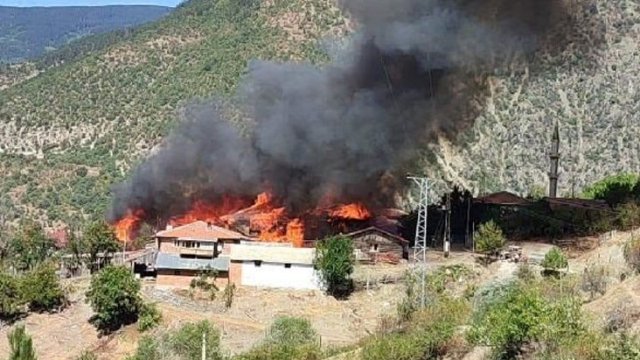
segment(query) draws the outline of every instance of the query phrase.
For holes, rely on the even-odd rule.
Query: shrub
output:
[[[640,237],[631,237],[625,244],[623,251],[623,256],[628,265],[636,272],[640,272]]]
[[[233,301],[236,289],[236,287],[234,283],[229,283],[225,288],[223,295],[224,302],[225,304],[225,308],[228,309],[232,306]]]
[[[516,277],[521,280],[527,282],[535,280],[536,276],[535,273],[532,268],[528,263],[520,263],[516,272]]]
[[[127,357],[127,360],[160,360],[161,358],[157,343],[153,337],[149,336],[143,336],[138,342],[138,346],[134,355]]]
[[[592,300],[597,293],[604,295],[606,291],[608,283],[609,270],[606,266],[602,265],[590,264],[584,270],[581,281],[581,289],[584,291],[589,293]]]
[[[217,270],[211,268],[207,268],[199,272],[197,276],[191,280],[190,285],[190,289],[198,289],[208,294],[209,300],[214,300],[216,296],[216,292],[219,290],[215,283],[218,275]]]
[[[545,274],[549,274],[553,275],[558,273],[559,270],[568,268],[568,262],[566,258],[560,249],[554,246],[550,251],[547,252],[541,264],[541,265],[545,270]]]
[[[61,288],[53,265],[48,264],[46,265],[40,265],[26,274],[20,281],[20,293],[23,300],[28,303],[31,310],[40,312],[45,311],[53,311],[61,307],[65,301],[65,296]]]
[[[543,344],[548,347],[556,347],[563,343],[571,341],[584,331],[580,308],[580,301],[576,297],[560,295],[556,298],[546,298],[535,284],[529,284],[513,283],[504,293],[492,298],[488,298],[478,306],[473,316],[471,328],[468,334],[469,341],[478,345],[491,346],[498,357],[507,358],[513,358],[522,352],[525,345],[534,341]]]
[[[54,243],[52,239],[47,238],[41,226],[37,223],[33,221],[23,221],[19,230],[15,232],[10,240],[9,247],[13,264],[16,269],[22,271],[32,269],[38,264],[43,262],[51,256],[54,250]]]
[[[108,331],[117,329],[123,325],[136,322],[141,305],[141,300],[139,295],[140,285],[131,272],[125,267],[121,267],[107,266],[94,275],[91,280],[91,284],[89,290],[86,294],[88,302],[90,303],[95,313],[92,320],[99,329]]]
[[[286,344],[295,346],[296,345],[315,342],[317,338],[317,334],[313,328],[309,320],[290,316],[281,316],[276,318],[269,329],[269,333],[267,341],[271,343]]]
[[[638,174],[623,172],[616,174],[607,176],[602,179],[595,182],[583,190],[583,197],[591,199],[598,199],[607,201],[610,205],[614,206],[630,199],[633,195],[634,186],[638,183]]]
[[[610,340],[602,350],[600,355],[600,359],[605,360],[625,360],[640,359],[640,341],[637,337],[629,335],[625,333],[622,333]]]
[[[98,360],[98,356],[93,353],[86,351],[85,351],[76,359],[79,360]]]
[[[220,340],[220,333],[209,321],[205,320],[197,323],[188,323],[184,325],[174,333],[170,335],[169,339],[170,347],[175,354],[190,360],[201,360],[202,349],[203,333],[206,343],[206,360],[217,360],[223,358],[219,350]]]
[[[36,360],[37,358],[33,346],[31,337],[26,333],[24,325],[19,325],[13,330],[8,334],[8,338],[10,346],[10,351],[9,360]]]
[[[616,207],[617,220],[621,228],[627,230],[631,229],[640,225],[640,207],[634,202],[627,202]]]
[[[474,234],[474,240],[478,251],[487,255],[487,260],[489,255],[494,254],[503,247],[506,241],[501,229],[492,221],[482,224]]]
[[[343,236],[335,236],[324,239],[316,244],[316,251],[314,263],[315,268],[319,271],[319,276],[326,287],[328,293],[338,298],[347,296],[353,291],[353,282],[351,278],[354,268],[355,259],[353,254],[354,250],[352,241],[348,238]]]
[[[160,323],[162,318],[161,314],[157,308],[156,304],[152,303],[145,303],[141,306],[138,318],[138,323],[137,325],[138,331],[143,332],[154,327]]]
[[[22,306],[24,303],[20,295],[19,287],[19,283],[15,277],[5,272],[0,271],[0,319],[14,319],[22,310]]]

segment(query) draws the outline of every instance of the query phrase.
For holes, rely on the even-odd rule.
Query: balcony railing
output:
[[[214,255],[214,249],[210,249],[190,248],[180,248],[180,255],[185,255],[203,257],[213,257]]]

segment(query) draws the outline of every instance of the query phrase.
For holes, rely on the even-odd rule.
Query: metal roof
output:
[[[229,257],[225,256],[220,256],[212,259],[192,258],[184,258],[177,254],[163,253],[158,253],[157,256],[155,266],[156,269],[194,270],[203,270],[208,267],[220,271],[228,271],[229,265]]]
[[[345,234],[345,236],[353,238],[354,237],[371,232],[376,232],[401,244],[408,244],[409,241],[397,235],[391,233],[382,229],[375,227],[369,227],[364,229]]]
[[[246,261],[260,261],[272,263],[301,264],[309,265],[313,263],[315,253],[315,249],[309,248],[298,248],[289,246],[259,245],[261,244],[249,245],[240,245],[234,244],[231,248],[230,256],[231,260]]]
[[[474,199],[473,202],[482,204],[505,205],[527,205],[532,203],[529,200],[512,193],[505,191],[490,194],[480,197]]]

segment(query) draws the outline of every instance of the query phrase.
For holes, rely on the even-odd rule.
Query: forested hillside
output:
[[[11,62],[23,59],[35,57],[81,37],[113,30],[126,28],[157,19],[169,12],[171,8],[159,6],[112,6],[90,7],[33,7],[25,8],[0,6],[0,61]]]
[[[175,123],[177,108],[191,98],[232,95],[250,59],[303,59],[319,64],[327,59],[328,46],[346,34],[351,26],[331,0],[190,0],[160,20],[127,32],[87,38],[51,54],[38,64],[42,68],[53,66],[39,75],[0,90],[0,168],[2,172],[0,213],[9,222],[26,213],[53,225],[60,221],[71,223],[103,213],[109,198],[109,186],[126,175],[131,167],[163,138]],[[438,190],[458,183],[478,192],[505,189],[526,193],[534,186],[546,186],[548,142],[555,122],[560,124],[562,154],[560,192],[570,191],[573,180],[577,189],[609,172],[624,170],[639,171],[640,103],[640,44],[640,8],[636,0],[577,0],[575,18],[586,24],[574,38],[593,42],[593,46],[568,47],[565,53],[549,59],[543,52],[531,66],[515,66],[487,78],[486,98],[478,100],[480,112],[464,131],[444,136],[424,150],[416,171],[429,175]]]

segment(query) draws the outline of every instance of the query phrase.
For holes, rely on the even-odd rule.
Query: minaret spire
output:
[[[548,196],[551,198],[555,198],[557,197],[558,171],[559,160],[560,156],[559,149],[560,142],[559,135],[559,127],[557,122],[556,122],[554,131],[551,142],[550,161],[549,186],[549,192]]]

